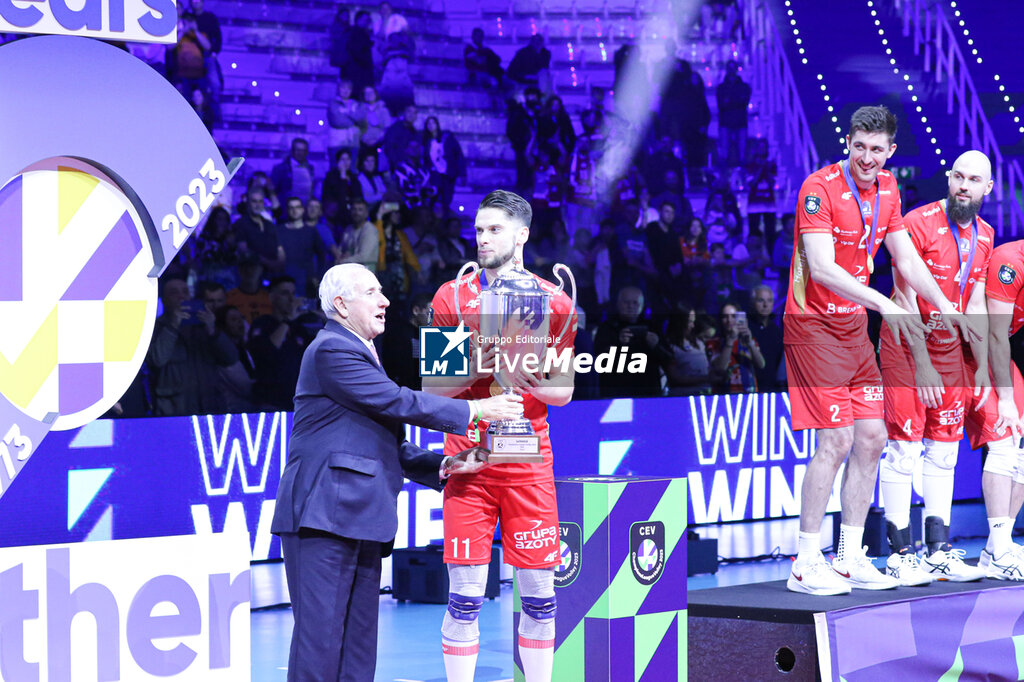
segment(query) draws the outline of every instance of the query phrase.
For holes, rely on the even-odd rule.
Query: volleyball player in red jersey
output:
[[[851,588],[886,589],[897,586],[896,580],[874,568],[861,545],[864,523],[885,438],[882,382],[867,333],[865,306],[878,310],[899,338],[923,343],[924,324],[868,285],[875,252],[884,239],[897,269],[915,291],[937,307],[947,329],[966,324],[935,283],[903,227],[898,186],[891,174],[881,169],[895,151],[896,119],[885,107],[862,107],[853,114],[846,142],[850,157],[813,173],[804,181],[799,194],[794,251],[784,325],[784,339],[793,425],[795,429],[817,428],[817,450],[808,464],[802,486],[799,547],[786,587],[794,591],[822,595],[845,593]],[[830,566],[821,554],[820,528],[836,474],[846,461],[842,485],[843,521],[836,561]]]
[[[891,551],[886,571],[903,585],[922,585],[938,579],[962,582],[985,578],[985,570],[963,562],[964,550],[954,549],[948,541],[955,468],[964,428],[965,409],[985,407],[990,389],[985,336],[978,336],[969,350],[984,361],[968,375],[961,340],[942,326],[937,309],[908,288],[897,276],[895,296],[910,310],[918,311],[929,331],[926,344],[899,346],[887,329],[881,335],[881,369],[884,387],[885,422],[889,438],[879,475]],[[992,190],[990,163],[983,153],[971,150],[957,158],[948,174],[948,197],[910,211],[904,222],[915,246],[947,300],[983,325],[986,317],[985,280],[994,242],[994,229],[977,215],[983,197]],[[919,562],[910,533],[910,509],[913,473],[918,460],[922,460],[922,493],[924,497],[926,556]]]
[[[477,619],[483,599],[495,525],[500,518],[505,562],[515,567],[522,608],[518,632],[520,657],[527,682],[550,682],[552,670],[555,608],[554,569],[560,562],[557,509],[552,468],[552,452],[547,421],[547,405],[567,405],[573,394],[573,375],[532,375],[517,373],[513,383],[523,394],[524,413],[539,438],[544,463],[495,465],[470,475],[453,477],[445,487],[443,507],[445,555],[450,581],[449,606],[442,624],[442,646],[448,682],[464,682],[473,679],[479,643]],[[476,214],[478,260],[483,270],[458,282],[459,307],[466,324],[477,336],[480,332],[480,293],[501,274],[521,264],[532,217],[530,204],[514,193],[496,189],[483,199]],[[481,359],[470,358],[470,375],[464,379],[424,380],[424,391],[450,396],[487,397],[501,390],[490,373],[478,373],[478,367],[493,368],[495,349],[490,343],[472,349]],[[576,315],[570,299],[563,291],[551,298],[550,333],[557,354],[573,348],[576,330]],[[460,320],[455,307],[456,281],[441,285],[432,301],[432,325],[457,326]],[[459,443],[470,442],[469,438],[449,435],[445,439],[445,452],[459,452]],[[542,288],[554,294],[556,286],[534,275]]]
[[[986,403],[980,411],[969,414],[965,427],[973,447],[988,446],[982,477],[982,484],[990,532],[979,561],[987,576],[1005,580],[1024,581],[1024,547],[1014,544],[1011,537],[1013,525],[1024,500],[1024,452],[1021,448],[1022,418],[1024,411],[1024,380],[1011,357],[1009,340],[1024,324],[1024,240],[1003,244],[995,249],[990,261],[985,285],[988,315],[988,361],[997,400]],[[972,356],[968,361],[968,367],[977,366]]]

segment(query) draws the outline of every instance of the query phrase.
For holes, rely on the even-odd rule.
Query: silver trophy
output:
[[[565,289],[566,278],[572,285],[572,311],[576,304],[576,284],[570,268],[560,263],[552,269],[559,286],[552,292],[545,290],[531,273],[520,267],[507,271],[494,280],[480,295],[480,334],[483,340],[494,342],[496,349],[495,381],[504,393],[514,393],[514,372],[525,363],[535,362],[543,369],[549,347],[555,347],[550,328],[551,299]],[[538,463],[543,461],[538,438],[529,419],[522,417],[491,422],[487,431],[490,463]],[[459,287],[465,273],[475,274],[480,268],[474,261],[463,266],[456,279],[455,300],[461,324],[462,314],[458,302]]]

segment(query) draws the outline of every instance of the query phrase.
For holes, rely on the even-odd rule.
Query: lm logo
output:
[[[461,321],[459,327],[420,327],[419,373],[421,377],[464,377],[469,375],[469,339],[472,333]]]

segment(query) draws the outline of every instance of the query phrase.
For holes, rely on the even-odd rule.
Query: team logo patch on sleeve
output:
[[[809,215],[814,215],[820,210],[821,198],[815,195],[807,195],[804,200],[804,210]]]
[[[1000,265],[998,272],[998,278],[1001,283],[1008,285],[1014,282],[1017,272],[1008,265]]]

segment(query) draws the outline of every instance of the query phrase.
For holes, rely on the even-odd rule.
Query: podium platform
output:
[[[819,597],[789,592],[781,581],[691,591],[689,595],[689,668],[694,679],[731,679],[844,680],[848,682],[887,679],[976,679],[987,674],[987,679],[1020,679],[1024,670],[1018,670],[1018,656],[1024,653],[1024,585],[993,580],[965,583],[935,582],[925,587],[907,587],[884,591],[855,590],[849,595]]]
[[[559,550],[562,562],[555,574],[557,606],[553,680],[653,682],[681,682],[687,679],[687,636],[686,483],[686,479],[600,476],[556,479],[560,526]],[[524,680],[515,633],[515,680]],[[514,603],[514,633],[518,632],[520,602],[516,591]]]

